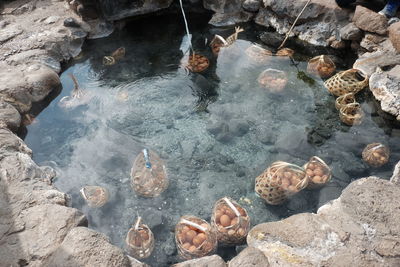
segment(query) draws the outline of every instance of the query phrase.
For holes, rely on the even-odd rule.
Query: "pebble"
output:
[[[71,27],[76,28],[80,27],[80,26],[79,22],[75,19],[71,17],[70,17],[66,19],[65,19],[63,24],[64,24],[65,27]]]

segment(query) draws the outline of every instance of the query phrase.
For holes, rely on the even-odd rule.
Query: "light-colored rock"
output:
[[[222,258],[217,255],[213,255],[211,256],[202,257],[200,258],[186,261],[173,265],[173,267],[225,267],[227,266],[225,262]]]
[[[43,266],[54,267],[85,266],[96,266],[100,267],[117,266],[126,267],[131,266],[130,261],[127,256],[125,256],[121,249],[109,243],[109,239],[102,234],[85,227],[75,227],[68,233],[62,243],[46,262],[45,262]],[[140,264],[136,264],[137,267],[147,265]]]
[[[389,28],[389,34],[390,42],[391,40],[393,47],[398,51],[396,52],[400,52],[400,22],[399,22],[392,24]]]
[[[364,37],[360,43],[360,46],[366,50],[366,51],[371,52],[377,51],[381,49],[381,43],[386,40],[386,38],[382,36],[376,34],[366,33]]]
[[[245,0],[242,5],[243,9],[250,12],[257,12],[260,8],[262,0]]]
[[[376,99],[380,101],[381,106],[382,110],[396,116],[397,120],[400,120],[400,65],[398,65],[389,71],[378,71],[371,75],[369,82],[370,89]]]
[[[11,105],[5,102],[0,101],[0,123],[4,123],[8,128],[14,131],[15,131],[19,128],[21,121],[21,117],[18,111]]]
[[[356,61],[353,65],[353,67],[362,71],[369,76],[370,76],[376,71],[378,67],[383,69],[389,67],[397,65],[400,61],[400,54],[397,54],[394,50],[379,50],[375,52],[369,53],[365,53],[360,57]]]
[[[361,39],[362,37],[362,32],[354,23],[350,23],[341,28],[340,31],[340,36],[342,40],[352,40],[356,41]]]
[[[9,130],[0,128],[0,160],[10,155],[20,152],[30,155],[32,154],[32,152],[25,144],[20,138],[15,135]]]
[[[400,262],[400,223],[400,214],[396,211],[400,209],[400,203],[394,200],[400,193],[400,187],[393,186],[392,182],[374,177],[369,177],[352,182],[343,192],[340,198],[321,207],[316,214],[305,213],[292,216],[282,221],[259,224],[251,229],[247,238],[248,246],[260,249],[268,258],[271,266],[350,266],[356,264],[360,266],[398,266]]]
[[[356,26],[361,29],[365,31],[370,32],[377,33],[382,35],[386,34],[388,25],[387,23],[387,19],[386,17],[379,14],[360,5],[359,4],[356,8],[353,18],[353,20]]]
[[[217,13],[236,13],[240,11],[241,10],[242,0],[203,0],[204,9],[205,8],[211,10]]]
[[[244,11],[239,11],[241,12],[231,13],[215,13],[212,17],[208,24],[210,24],[214,26],[227,26],[234,25],[238,23],[248,22],[252,19],[254,15],[252,13]]]
[[[257,249],[253,247],[248,247],[245,249],[238,255],[228,262],[228,267],[266,267],[270,266],[269,263],[268,259],[261,250]]]
[[[400,185],[400,162],[398,162],[395,167],[394,170],[393,174],[390,180],[393,183],[397,185]]]

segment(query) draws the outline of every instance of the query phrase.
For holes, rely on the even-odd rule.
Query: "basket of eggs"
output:
[[[362,153],[362,157],[364,161],[368,164],[373,167],[378,167],[382,166],[388,162],[389,160],[390,155],[390,151],[388,147],[380,143],[371,143],[366,146]]]
[[[205,56],[198,54],[193,53],[193,54],[189,56],[188,61],[186,67],[189,70],[196,73],[205,71],[209,66],[209,60]]]
[[[310,158],[310,159],[304,166],[305,171],[308,179],[308,184],[307,188],[313,189],[316,188],[320,187],[326,184],[331,178],[332,177],[331,170],[327,164],[321,159],[318,157],[314,156]]]
[[[332,76],[335,72],[336,71],[336,67],[334,63],[330,57],[325,55],[320,55],[309,60],[307,67],[307,72],[311,74],[316,76],[320,76],[322,78],[328,78]]]
[[[175,228],[175,239],[178,250],[179,255],[185,259],[191,259],[206,256],[212,254],[216,250],[217,246],[217,236],[210,224],[203,220],[197,217],[193,216],[182,216],[179,221]]]
[[[133,227],[129,229],[126,238],[126,243],[128,250],[129,254],[138,259],[142,259],[146,258],[150,256],[154,248],[155,243],[154,240],[154,236],[152,232],[149,227],[141,222],[141,217],[139,217]]]
[[[85,200],[89,207],[91,207],[98,208],[103,206],[107,203],[109,199],[109,195],[108,191],[104,188],[99,186],[86,186],[79,190],[82,196]]]
[[[304,169],[296,165],[285,162],[279,161],[275,162],[260,175],[256,178],[255,185],[255,192],[269,204],[273,205],[277,205],[281,204],[286,201],[288,197],[293,195],[297,193],[303,189],[308,186],[308,179],[304,170]]]
[[[236,245],[240,244],[244,242],[248,233],[250,226],[250,218],[248,215],[247,211],[243,208],[236,202],[228,197],[224,197],[216,202],[214,206],[212,215],[211,222],[212,227],[216,230],[218,241],[223,244],[232,245]]]
[[[140,195],[146,197],[155,197],[161,194],[167,188],[169,183],[167,175],[165,166],[163,160],[154,152],[145,148],[139,154],[135,159],[131,171],[131,185],[135,192]]]
[[[287,74],[283,71],[275,69],[269,68],[265,70],[259,75],[259,76],[257,80],[260,86],[268,90],[269,92],[274,93],[282,93],[287,84],[288,80]]]

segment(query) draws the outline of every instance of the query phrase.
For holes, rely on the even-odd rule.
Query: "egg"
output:
[[[237,232],[238,232],[239,235],[244,236],[245,234],[245,230],[243,228],[239,228]]]
[[[139,232],[143,240],[148,240],[149,238],[149,234],[146,232],[148,231],[143,230],[139,231]]]
[[[225,214],[221,216],[220,221],[221,225],[225,227],[229,226],[231,224],[231,220],[229,216]]]
[[[201,246],[201,243],[205,240],[201,240],[198,236],[195,236],[193,239],[193,246],[194,244],[197,248],[200,244]]]
[[[314,174],[317,176],[322,176],[324,173],[322,169],[322,168],[319,167],[314,170]]]
[[[318,183],[322,182],[322,177],[317,175],[313,177],[313,182],[317,182]]]
[[[199,233],[197,236],[197,237],[201,242],[202,244],[207,238],[207,237],[205,233]]]
[[[190,243],[185,243],[181,246],[186,250],[190,250],[188,249],[192,246],[191,245]]]
[[[236,225],[237,224],[239,220],[238,217],[235,217],[235,218],[231,220],[231,226],[234,225]]]
[[[188,250],[190,251],[188,252],[194,253],[192,252],[196,251],[197,247],[193,245],[191,246],[190,246]]]
[[[228,231],[228,235],[232,236],[233,235],[235,234],[235,230],[231,229],[229,230]]]
[[[192,230],[189,230],[186,234],[186,240],[187,242],[192,243],[193,238],[197,235],[196,231]]]
[[[314,172],[309,168],[307,168],[306,173],[309,177],[310,175],[310,177],[314,175]]]
[[[229,209],[227,209],[225,213],[227,215],[231,218],[229,219],[232,219],[236,217],[236,215],[233,210]]]

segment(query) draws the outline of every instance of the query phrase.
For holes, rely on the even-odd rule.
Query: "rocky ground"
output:
[[[89,36],[100,36],[110,29],[106,23],[85,23],[64,1],[50,0],[19,0],[4,3],[0,10],[0,179],[2,193],[0,195],[0,257],[2,266],[145,266],[122,253],[121,249],[110,244],[106,237],[85,227],[87,221],[80,211],[69,207],[69,199],[67,195],[56,190],[52,185],[54,171],[50,168],[37,166],[31,159],[32,152],[15,133],[23,122],[30,119],[26,114],[31,108],[33,103],[40,101],[60,87],[59,74],[61,70],[61,62],[78,55],[85,38]],[[251,231],[247,239],[249,247],[227,264],[231,266],[348,266],[352,264],[371,266],[398,266],[400,261],[398,213],[400,206],[395,200],[400,193],[398,167],[391,182],[372,177],[353,182],[338,199],[320,208],[317,214],[306,213],[293,216],[281,221],[257,225]],[[315,45],[354,49],[361,56],[354,65],[370,75],[370,89],[386,111],[400,119],[400,83],[400,22],[393,19],[388,21],[367,8],[357,7],[355,12],[338,8],[332,0],[313,0],[292,33],[302,40]],[[276,29],[280,33],[285,33],[306,1],[247,0],[243,1],[203,0],[204,7],[216,12],[210,23],[216,25],[227,25],[254,19],[258,24]],[[168,6],[171,1],[142,1],[142,6],[127,6],[127,1],[118,1],[124,9],[130,8],[134,10],[121,15],[116,10],[108,19],[118,19],[157,10]],[[227,266],[217,255],[183,263],[176,266]],[[99,1],[102,7],[111,1]],[[190,0],[186,4],[198,2]]]

